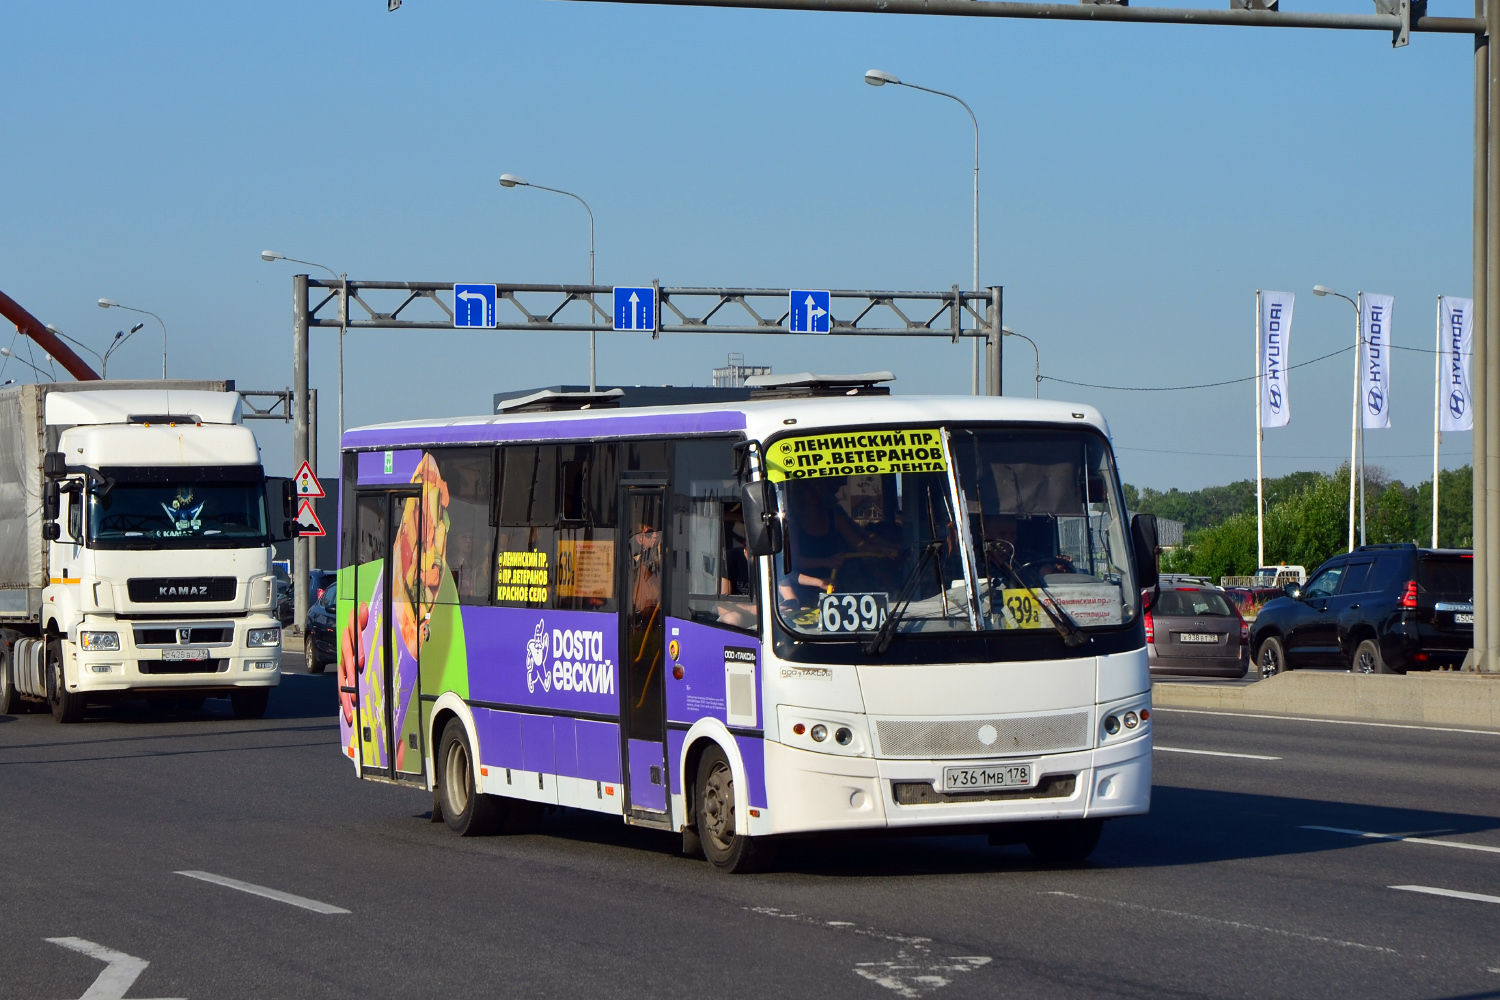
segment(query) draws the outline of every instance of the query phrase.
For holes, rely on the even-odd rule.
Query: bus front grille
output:
[[[1090,712],[1084,711],[1032,716],[949,720],[876,720],[876,732],[881,756],[890,758],[993,757],[1083,749],[1089,746]]]

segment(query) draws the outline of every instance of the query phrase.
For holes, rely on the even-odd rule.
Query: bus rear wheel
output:
[[[1040,823],[1026,834],[1025,843],[1033,857],[1045,863],[1061,864],[1066,863],[1079,863],[1087,859],[1097,847],[1102,833],[1103,821],[1098,819],[1086,820],[1063,820]]]
[[[737,829],[733,772],[722,749],[714,745],[704,752],[699,764],[694,815],[699,839],[706,858],[715,869],[729,873],[747,873],[766,870],[772,860],[772,847],[762,838],[754,838]]]
[[[475,759],[463,723],[456,718],[449,721],[444,729],[437,761],[437,777],[443,820],[450,829],[462,836],[476,836],[492,834],[498,831],[504,819],[504,806],[496,797],[480,793],[477,788]]]

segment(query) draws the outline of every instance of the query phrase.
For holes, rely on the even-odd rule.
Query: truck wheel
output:
[[[19,714],[23,711],[21,698],[14,683],[11,663],[13,654],[4,650],[0,650],[0,715],[14,715]]]
[[[72,724],[82,720],[86,703],[85,697],[81,694],[67,692],[63,662],[61,638],[49,635],[46,644],[48,702],[55,720],[63,724]]]
[[[1087,859],[1097,846],[1102,833],[1103,821],[1097,819],[1044,822],[1026,834],[1025,843],[1032,856],[1041,862],[1057,864],[1079,863]]]
[[[436,768],[443,819],[450,829],[462,836],[477,836],[493,834],[499,830],[505,818],[503,803],[497,797],[479,793],[476,782],[477,766],[463,723],[455,717],[444,728]]]
[[[229,695],[235,717],[239,719],[258,719],[263,717],[267,709],[270,691],[267,687],[236,689]]]
[[[713,867],[724,872],[737,874],[764,871],[773,861],[773,848],[764,839],[752,837],[737,829],[736,823],[733,773],[726,756],[718,746],[710,746],[704,752],[700,761],[696,787],[697,793],[695,815],[698,836],[706,858]]]

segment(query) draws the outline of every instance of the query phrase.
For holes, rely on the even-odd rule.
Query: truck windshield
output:
[[[778,606],[785,627],[807,637],[842,638],[875,633],[895,614],[894,634],[1118,627],[1133,621],[1138,611],[1118,484],[1104,438],[1093,431],[959,426],[879,429],[774,440],[766,449],[767,477],[777,484],[786,526],[784,551],[776,557]]]
[[[258,469],[173,470],[104,469],[116,482],[107,491],[93,486],[89,496],[88,545],[101,549],[239,547],[256,547],[269,544],[265,511],[264,481]]]

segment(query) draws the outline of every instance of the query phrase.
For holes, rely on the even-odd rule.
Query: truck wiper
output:
[[[873,638],[862,648],[866,655],[881,655],[887,650],[895,634],[895,628],[904,615],[912,600],[916,584],[928,561],[939,553],[943,544],[942,539],[935,539],[926,545],[916,563],[904,581],[898,592],[895,604],[888,612],[886,618]]]
[[[1031,590],[1039,595],[1038,605],[1046,614],[1062,637],[1066,646],[1075,647],[1086,642],[1087,638],[1075,621],[1061,605],[1056,597],[1037,574],[1037,582],[1034,586],[1027,583],[1013,566],[1002,560],[995,560],[994,564],[1023,589]],[[999,540],[985,541],[986,563],[990,562],[989,552],[991,545],[998,547],[1004,543]],[[994,583],[991,579],[991,606],[993,614],[993,593]]]

